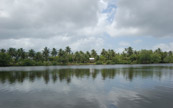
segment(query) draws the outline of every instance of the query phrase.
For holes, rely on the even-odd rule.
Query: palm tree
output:
[[[64,64],[68,62],[67,53],[67,52],[61,49],[60,48],[58,54],[59,58],[59,62],[63,63]]]
[[[54,48],[53,47],[51,54],[51,55],[55,57],[57,54],[57,50]]]
[[[126,51],[128,56],[131,56],[133,53],[133,48],[131,47],[127,47],[129,48],[125,48],[125,52]]]
[[[173,52],[171,51],[169,51],[168,54],[170,56],[172,56]]]
[[[35,56],[35,51],[32,49],[30,49],[29,52],[29,57],[33,59]]]
[[[155,50],[156,53],[161,54],[162,52],[163,51],[159,48]]]
[[[108,59],[111,60],[112,60],[113,57],[115,57],[115,53],[114,50],[110,49],[108,51]]]
[[[15,48],[9,48],[7,52],[8,52],[9,55],[13,58],[13,57],[17,57],[17,52]]]
[[[102,56],[106,56],[107,51],[104,49],[102,49],[101,54]]]
[[[91,56],[95,57],[96,59],[97,55],[97,54],[95,50],[93,48],[91,51]]]
[[[26,54],[23,48],[21,48],[17,50],[17,54],[18,58],[23,59],[27,58],[26,57]]]
[[[41,53],[39,52],[38,51],[35,55],[35,60],[38,61],[43,61],[43,57]]]
[[[62,49],[59,49],[58,55],[59,57],[63,56],[64,52]]]
[[[65,50],[69,55],[71,53],[71,49],[68,45]]]
[[[3,53],[7,52],[6,51],[5,49],[1,49],[0,51]]]
[[[79,63],[80,63],[81,59],[80,53],[77,51],[77,53],[76,51],[74,55],[75,57],[75,61]]]
[[[86,54],[88,57],[91,57],[91,55],[89,51],[87,51]]]
[[[46,61],[48,61],[49,53],[50,53],[48,48],[46,46],[43,51],[43,57],[44,57]]]
[[[0,66],[8,66],[9,65],[11,61],[11,57],[6,53],[0,53]]]

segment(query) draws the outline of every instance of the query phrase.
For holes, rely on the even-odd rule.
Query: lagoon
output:
[[[0,67],[0,108],[165,108],[173,108],[173,64],[148,64],[144,65],[90,65],[68,66],[44,66],[22,67]]]

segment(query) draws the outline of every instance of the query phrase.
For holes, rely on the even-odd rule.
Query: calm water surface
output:
[[[109,65],[69,66],[59,66],[37,67],[0,67],[0,108],[173,108],[173,64],[156,64],[154,65]]]

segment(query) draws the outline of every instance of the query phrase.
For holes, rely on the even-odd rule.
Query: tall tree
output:
[[[1,49],[0,52],[5,53],[7,51],[5,49]]]
[[[7,52],[8,52],[8,53],[12,58],[17,57],[17,52],[15,48],[9,48]]]
[[[50,53],[48,48],[46,46],[43,51],[43,56],[46,61],[48,61],[49,53]]]
[[[107,51],[104,49],[102,49],[101,54],[102,56],[106,56],[107,55]]]
[[[98,56],[96,51],[94,50],[95,49],[91,50],[91,56],[95,58],[95,60],[96,62],[99,58],[99,56]]]
[[[112,58],[115,57],[115,53],[114,50],[110,49],[112,50],[108,50],[109,57],[109,61],[110,60],[114,59]]]
[[[58,56],[63,56],[64,52],[62,49],[59,49],[58,54]]]
[[[89,51],[87,51],[86,54],[88,57],[91,57],[91,55]]]
[[[41,53],[42,52],[37,52],[35,55],[34,61],[35,59],[38,63],[38,61],[43,61],[43,57]]]
[[[168,54],[170,56],[172,56],[173,55],[172,51],[169,51]]]
[[[28,53],[28,56],[33,59],[35,56],[35,51],[32,49],[30,49]]]
[[[91,56],[96,58],[97,57],[97,53],[93,48],[91,51]]]
[[[59,61],[59,62],[63,64],[67,63],[68,62],[67,53],[67,52],[61,49],[60,48],[58,53]]]
[[[143,64],[147,64],[152,62],[152,51],[150,50],[141,50],[139,55],[139,59],[138,62]]]
[[[126,51],[128,56],[131,56],[133,53],[133,48],[131,47],[127,47],[129,48],[125,48],[125,52]]]
[[[10,63],[11,59],[10,55],[9,55],[6,53],[0,52],[0,66],[8,66]]]
[[[27,58],[26,57],[26,54],[23,48],[21,48],[17,50],[17,54],[18,58],[23,59]]]
[[[53,47],[51,54],[51,55],[55,57],[57,54],[57,50],[54,48]]]
[[[68,45],[65,50],[69,55],[71,53],[71,49]]]
[[[80,54],[77,50],[74,55],[75,55],[75,61],[79,63],[80,63],[81,59]]]
[[[162,52],[163,51],[159,48],[155,50],[156,53],[161,54]]]

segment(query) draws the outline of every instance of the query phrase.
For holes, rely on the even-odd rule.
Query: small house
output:
[[[89,58],[90,62],[94,62],[95,58]]]

